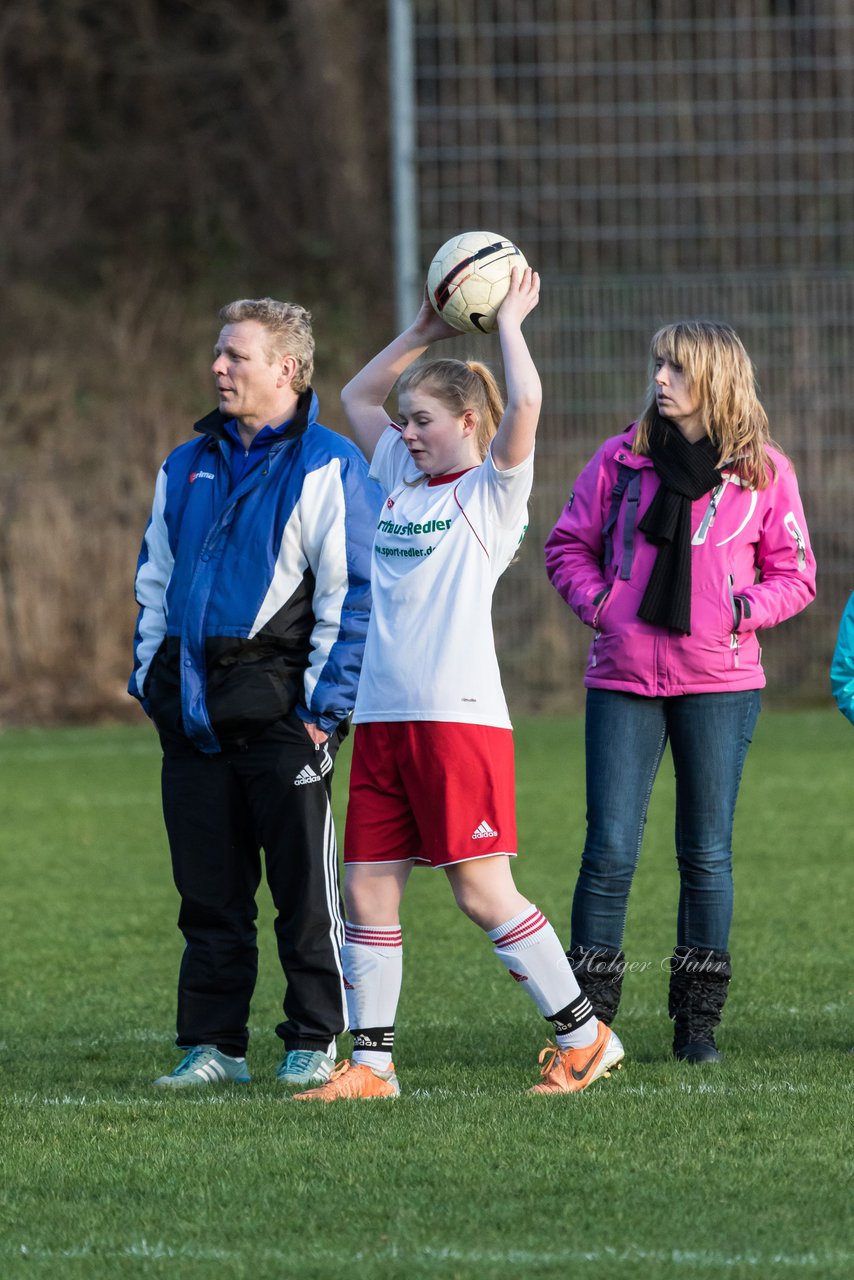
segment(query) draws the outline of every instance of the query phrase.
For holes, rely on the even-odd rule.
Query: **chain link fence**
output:
[[[544,377],[545,399],[530,529],[522,556],[501,582],[496,601],[496,633],[512,704],[540,710],[578,705],[588,634],[558,599],[545,578],[541,549],[579,470],[602,439],[623,429],[640,409],[647,383],[646,354],[651,332],[669,320],[699,316],[728,321],[740,333],[754,360],[774,436],[795,461],[819,566],[819,597],[807,612],[765,637],[770,695],[808,702],[828,697],[828,665],[843,604],[854,585],[854,434],[852,430],[854,294],[854,11],[841,0],[791,0],[786,4],[724,0],[713,7],[670,0],[458,0],[413,0],[415,166],[421,264],[454,231],[480,226],[514,237],[543,275],[543,302],[530,323],[530,343]],[[498,354],[493,341],[457,342],[458,353]]]

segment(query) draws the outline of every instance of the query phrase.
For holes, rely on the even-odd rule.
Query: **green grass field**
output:
[[[670,1061],[664,961],[673,943],[676,885],[672,838],[672,780],[665,764],[657,788],[629,916],[625,999],[616,1024],[628,1050],[625,1070],[578,1097],[527,1098],[548,1028],[495,959],[486,940],[457,912],[442,874],[416,871],[404,906],[405,976],[395,1055],[404,1093],[397,1103],[319,1108],[292,1105],[271,1081],[281,1048],[273,1033],[282,994],[267,902],[261,915],[261,977],[253,1008],[252,1085],[185,1096],[159,1096],[149,1081],[178,1059],[172,1046],[174,988],[181,943],[159,807],[157,747],[149,729],[11,731],[0,735],[3,973],[0,1277],[300,1277],[615,1277],[848,1277],[854,1269],[848,1220],[852,1028],[848,1017],[854,732],[835,711],[764,714],[747,765],[736,831],[736,915],[732,940],[734,978],[721,1037],[726,1063],[706,1071]],[[517,882],[566,936],[584,818],[581,720],[562,717],[517,725],[518,796],[522,853]],[[336,781],[339,820],[346,791],[346,750]]]

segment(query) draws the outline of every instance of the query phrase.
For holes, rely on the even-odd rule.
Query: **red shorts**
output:
[[[510,729],[460,723],[410,721],[365,723],[356,725],[344,843],[344,863],[377,863],[413,860],[436,867],[499,854],[515,856],[517,845],[515,814],[513,738]]]

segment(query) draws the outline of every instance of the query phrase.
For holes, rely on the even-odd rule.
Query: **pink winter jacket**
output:
[[[546,543],[546,566],[552,584],[581,620],[594,630],[584,684],[655,697],[761,688],[765,683],[757,632],[800,612],[815,597],[815,567],[794,472],[784,456],[770,448],[778,473],[765,489],[751,490],[724,466],[721,486],[693,503],[691,634],[686,635],[644,622],[636,616],[658,551],[636,527],[660,484],[650,458],[631,453],[635,423],[623,434],[606,441],[583,470],[568,503]],[[612,498],[618,483],[625,488],[622,497]]]

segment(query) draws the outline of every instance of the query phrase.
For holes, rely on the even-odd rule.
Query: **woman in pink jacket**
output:
[[[720,1060],[714,1037],[732,972],[728,946],[732,909],[732,827],[742,768],[757,718],[764,679],[758,633],[801,611],[815,596],[815,568],[792,464],[770,440],[767,417],[757,397],[752,363],[734,330],[723,324],[694,321],[671,324],[655,334],[651,346],[652,376],[643,415],[624,434],[607,440],[580,474],[571,497],[546,544],[547,569],[554,587],[593,633],[586,676],[587,836],[573,902],[571,962],[597,1016],[609,1025],[618,1007],[625,960],[621,948],[631,882],[637,864],[650,794],[668,740],[676,773],[676,845],[680,884],[676,947],[670,962],[669,1012],[675,1023],[674,1055],[693,1064]]]

